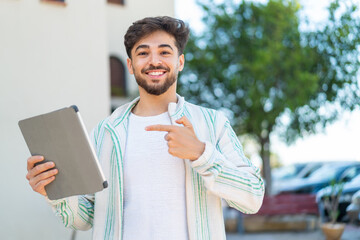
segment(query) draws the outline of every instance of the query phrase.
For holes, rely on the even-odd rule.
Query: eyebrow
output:
[[[161,44],[157,47],[162,48],[170,48],[172,50],[174,49],[168,44]]]
[[[141,44],[143,45],[139,45],[135,50],[135,52],[140,49],[143,48],[149,49],[150,48],[149,45]]]
[[[150,47],[149,45],[143,44],[141,46],[140,44],[137,48],[136,46],[135,52],[140,49],[142,48],[149,49]],[[162,48],[170,48],[172,50],[174,49],[168,44],[161,44],[157,47]]]

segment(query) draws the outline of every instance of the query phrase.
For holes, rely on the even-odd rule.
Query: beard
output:
[[[134,74],[137,84],[141,87],[149,94],[158,96],[166,92],[177,80],[177,72],[175,72],[166,77],[165,82],[162,84],[151,85],[147,83],[146,79],[137,74],[135,70],[134,69]],[[161,69],[165,70],[169,73],[170,73],[170,69],[166,67],[162,66],[154,67],[155,66],[151,66],[147,68],[140,71],[143,75],[146,71],[153,70],[157,70]]]

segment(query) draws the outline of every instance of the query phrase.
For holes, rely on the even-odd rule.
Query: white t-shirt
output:
[[[124,223],[123,240],[184,240],[188,239],[186,215],[185,176],[185,169],[183,160],[175,157],[168,153],[167,141],[163,138],[167,132],[153,131],[145,131],[146,126],[157,124],[171,125],[169,116],[167,112],[156,116],[144,117],[137,116],[131,113],[129,117],[128,134],[126,144],[124,163]]]

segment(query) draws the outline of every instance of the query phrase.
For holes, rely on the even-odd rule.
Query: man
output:
[[[107,189],[92,195],[70,197],[54,201],[47,200],[67,227],[84,230],[93,227],[93,239],[122,239],[126,240],[167,239],[216,240],[225,239],[221,200],[226,200],[229,205],[245,213],[255,213],[260,208],[265,190],[258,170],[244,155],[242,147],[228,121],[220,112],[200,107],[189,103],[176,93],[177,72],[182,71],[185,62],[183,53],[189,34],[189,30],[182,21],[168,17],[157,17],[139,20],[130,26],[125,36],[125,46],[128,54],[127,67],[138,83],[140,97],[114,111],[112,115],[98,124],[91,134],[93,144],[109,184]],[[29,157],[28,162],[28,180],[34,191],[46,196],[45,186],[54,180],[58,170],[45,171],[54,167],[54,163],[46,163],[34,167],[35,163],[41,161],[43,157]]]

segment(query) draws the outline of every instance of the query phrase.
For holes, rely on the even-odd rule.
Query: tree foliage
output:
[[[299,12],[302,6],[295,0],[270,0],[266,3],[225,1],[219,5],[205,0],[200,3],[205,12],[203,20],[207,27],[200,35],[191,35],[185,54],[186,66],[179,81],[179,92],[192,102],[212,108],[222,109],[228,113],[237,135],[249,134],[260,143],[266,179],[270,185],[269,155],[270,133],[275,131],[289,143],[308,133],[314,133],[339,117],[342,111],[355,109],[360,104],[360,93],[358,80],[360,33],[360,24],[357,6],[345,1],[334,0],[328,8],[329,17],[322,27],[315,30],[300,30],[300,21]]]

